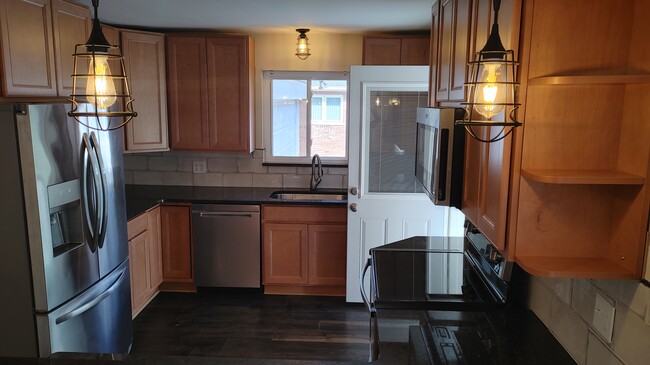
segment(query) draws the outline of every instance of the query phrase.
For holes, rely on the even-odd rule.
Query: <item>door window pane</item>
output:
[[[427,92],[411,91],[370,91],[367,117],[371,119],[366,122],[369,127],[368,191],[378,193],[415,193],[423,191],[420,185],[415,179],[415,172],[416,122],[416,108],[427,106]]]
[[[341,98],[335,98],[331,97],[326,99],[326,120],[331,121],[339,122],[341,119]]]

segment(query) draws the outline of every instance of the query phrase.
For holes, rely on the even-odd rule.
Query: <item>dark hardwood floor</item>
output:
[[[255,290],[229,290],[203,289],[196,293],[161,293],[134,319],[134,341],[130,359],[150,363],[205,364],[221,363],[238,364],[332,364],[367,363],[369,354],[369,317],[364,305],[345,303],[344,298],[331,297],[281,296],[266,296]],[[374,364],[406,364],[408,360],[408,346],[407,342],[408,325],[417,321],[412,313],[396,313],[380,322],[381,358]]]

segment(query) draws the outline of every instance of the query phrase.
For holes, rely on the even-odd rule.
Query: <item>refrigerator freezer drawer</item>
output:
[[[37,315],[36,319],[38,332],[39,346],[39,357],[46,357],[53,353],[64,352],[101,353],[114,354],[118,357],[127,355],[130,350],[132,342],[132,330],[128,259],[110,274],[83,293],[64,305],[48,314]]]

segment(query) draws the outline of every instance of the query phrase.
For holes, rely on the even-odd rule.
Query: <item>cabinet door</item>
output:
[[[440,5],[438,1],[432,6],[431,23],[430,46],[429,69],[429,88],[428,92],[429,98],[429,107],[433,107],[437,106],[437,97],[436,88],[438,76],[437,74],[440,50],[439,46],[440,34],[439,30],[440,22]]]
[[[308,284],[308,229],[306,224],[277,223],[263,223],[263,278],[264,284]]]
[[[68,97],[72,92],[72,76],[74,69],[74,61],[72,56],[75,51],[76,44],[85,44],[92,28],[91,13],[89,8],[71,3],[63,0],[52,0],[52,15],[56,66],[57,74],[58,95],[62,97]],[[77,70],[83,74],[86,70]]]
[[[170,115],[169,120],[172,149],[199,150],[209,150],[208,102],[205,37],[185,37],[167,36],[166,48],[168,97]]]
[[[314,285],[318,284],[323,285],[345,285],[346,281],[347,228],[347,225],[309,225],[309,284]]]
[[[440,7],[439,27],[439,38],[438,59],[436,85],[436,101],[449,101],[449,86],[452,60],[453,38],[453,30],[454,8],[457,0],[442,0]]]
[[[400,65],[429,65],[429,37],[402,37],[401,42],[401,50]]]
[[[454,14],[452,42],[452,53],[450,62],[449,87],[449,101],[464,101],[464,84],[466,81],[468,57],[468,53],[470,44],[470,38],[471,4],[472,0],[454,0]]]
[[[0,30],[2,34],[2,43],[3,73],[2,84],[4,96],[57,96],[50,0],[0,0]]]
[[[161,221],[162,263],[163,281],[193,283],[193,278],[190,215],[190,205],[165,205],[161,207]]]
[[[148,247],[147,232],[145,231],[131,239],[128,244],[129,248],[130,272],[131,293],[132,309],[134,313],[147,301],[150,296],[149,279],[149,270],[147,257],[148,255]]]
[[[397,37],[364,37],[363,54],[363,59],[362,63],[365,65],[400,65],[401,59],[401,38]]]
[[[132,31],[121,31],[121,42],[125,65],[131,93],[134,100],[133,107],[138,114],[125,128],[126,151],[154,151],[167,150],[169,146],[168,140],[165,65],[164,34]]]
[[[149,245],[148,249],[149,263],[149,272],[150,276],[149,287],[152,291],[156,290],[163,280],[161,250],[161,218],[160,207],[156,207],[147,213],[148,225],[147,232]]]
[[[208,86],[209,134],[209,149],[215,151],[227,151],[250,152],[252,144],[251,142],[252,114],[251,110],[252,74],[251,70],[252,64],[249,59],[249,51],[250,39],[245,36],[237,36],[233,37],[208,37],[206,41]]]

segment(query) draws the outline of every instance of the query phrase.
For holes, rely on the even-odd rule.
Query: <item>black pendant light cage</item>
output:
[[[469,135],[479,141],[489,143],[502,140],[510,134],[514,128],[523,125],[517,118],[517,110],[521,104],[515,102],[515,94],[519,84],[516,80],[518,63],[515,59],[513,50],[505,50],[500,38],[498,28],[498,15],[500,0],[494,0],[495,20],[489,38],[482,50],[476,53],[473,61],[467,62],[470,69],[469,82],[465,83],[467,101],[462,103],[465,109],[464,119],[455,121],[455,124],[464,126]],[[490,102],[481,101],[481,94],[487,85],[500,91],[498,99]],[[490,70],[499,70],[499,79],[489,81],[481,80],[483,71]],[[491,129],[488,136],[484,137],[477,131],[477,127],[501,127],[496,133]]]
[[[83,125],[92,129],[105,131],[119,129],[131,121],[137,114],[133,109],[133,101],[127,79],[124,60],[119,46],[109,44],[101,30],[101,25],[98,19],[97,12],[98,0],[93,0],[93,5],[95,9],[95,16],[93,22],[93,28],[88,40],[85,44],[79,44],[75,46],[73,75],[72,73],[73,87],[70,97],[71,111],[67,114]],[[105,63],[111,71],[110,74],[97,74],[97,67],[88,67],[91,65],[96,66],[98,61]],[[109,90],[99,90],[97,79],[113,85]],[[115,101],[105,108],[102,104],[102,99],[114,99]],[[88,81],[91,81],[92,88],[88,90]]]

